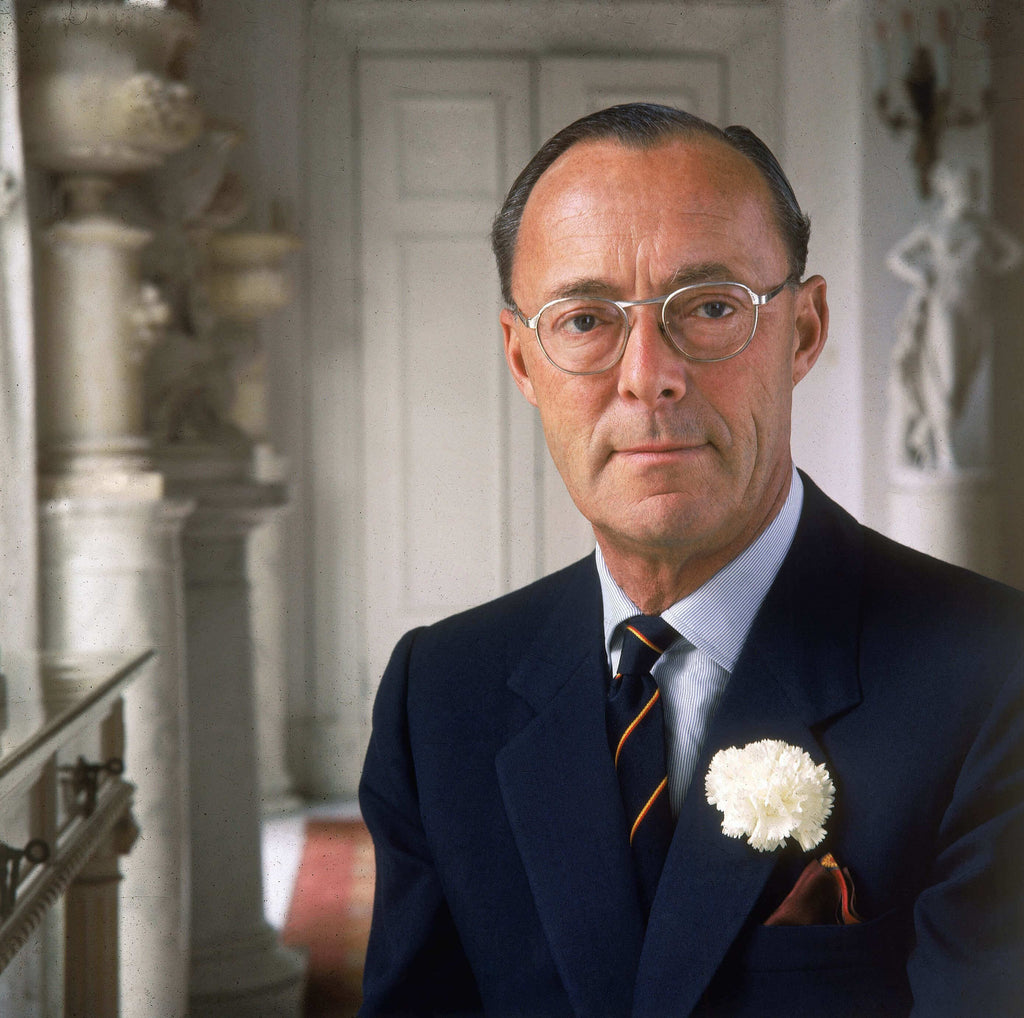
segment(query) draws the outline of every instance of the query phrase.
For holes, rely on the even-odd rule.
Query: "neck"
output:
[[[644,614],[659,614],[700,587],[730,560],[701,559],[697,560],[660,557],[655,559],[644,559],[634,554],[621,555],[616,547],[599,536],[598,540],[610,574],[617,584]]]
[[[780,485],[768,510],[723,545],[710,550],[684,545],[661,546],[654,548],[636,545],[595,528],[595,535],[610,574],[622,590],[644,614],[660,614],[672,605],[695,591],[751,545],[778,515],[789,493],[791,472],[787,472],[785,484]]]

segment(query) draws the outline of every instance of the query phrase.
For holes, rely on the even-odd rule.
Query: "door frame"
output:
[[[782,11],[776,4],[581,3],[564,0],[532,0],[471,4],[419,0],[314,0],[311,8],[309,69],[305,127],[308,192],[306,196],[309,343],[305,365],[306,500],[307,583],[306,708],[291,743],[303,747],[304,786],[319,795],[351,795],[358,781],[376,682],[361,651],[368,623],[364,616],[365,563],[362,346],[360,309],[359,164],[357,53],[515,55],[527,58],[585,53],[641,57],[683,52],[711,56],[720,62],[728,122],[742,118],[778,152],[783,142]]]

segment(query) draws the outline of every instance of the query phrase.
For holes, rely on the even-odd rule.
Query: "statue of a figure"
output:
[[[940,205],[933,221],[919,225],[888,253],[887,267],[913,288],[898,323],[898,339],[892,355],[900,461],[923,469],[950,470],[957,468],[952,437],[991,339],[992,278],[1013,269],[1021,259],[1022,245],[976,209],[972,174],[943,164],[934,169],[932,181]]]
[[[148,358],[145,371],[147,429],[158,447],[188,444],[213,444],[228,450],[246,449],[249,439],[230,417],[239,375],[252,355],[251,343],[243,342],[220,326],[207,298],[205,282],[208,241],[212,233],[235,225],[248,210],[248,197],[239,179],[228,170],[227,161],[242,135],[232,128],[209,125],[194,145],[170,157],[134,189],[138,207],[135,218],[148,217],[147,225],[157,236],[144,255],[143,273],[159,286],[169,307],[171,319]]]

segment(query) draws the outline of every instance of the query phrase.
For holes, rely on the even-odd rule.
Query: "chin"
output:
[[[621,520],[606,530],[639,547],[670,549],[692,549],[707,544],[709,537],[719,530],[722,522],[717,514],[709,515],[706,511],[708,503],[695,505],[689,500],[681,504],[676,500],[659,500],[661,504],[636,515],[630,520]]]

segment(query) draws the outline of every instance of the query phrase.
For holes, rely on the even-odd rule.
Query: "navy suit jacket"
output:
[[[1024,1013],[1024,600],[1017,592],[905,549],[862,527],[806,480],[805,505],[794,543],[757,616],[716,716],[680,815],[649,921],[644,924],[632,874],[624,815],[604,730],[606,670],[599,582],[592,556],[509,596],[403,637],[379,689],[359,799],[376,847],[377,885],[361,1013],[622,1016],[748,1015],[752,1016],[1017,1015]],[[838,791],[825,842],[807,857],[794,845],[766,854],[721,833],[720,814],[706,802],[702,778],[715,751],[765,738],[785,740],[826,764]],[[827,850],[852,872],[862,925],[764,927],[809,860]]]

